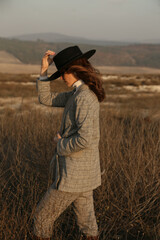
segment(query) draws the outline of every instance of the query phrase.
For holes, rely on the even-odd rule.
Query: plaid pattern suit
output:
[[[99,151],[98,147],[99,143],[99,103],[95,94],[85,84],[81,85],[77,91],[73,91],[60,93],[50,93],[50,82],[42,82],[38,80],[37,82],[39,102],[45,105],[55,107],[64,107],[64,111],[60,130],[60,134],[62,138],[58,141],[56,151],[51,161],[50,168],[53,178],[53,183],[47,191],[37,206],[34,217],[34,235],[45,238],[52,236],[53,224],[62,212],[71,204],[72,204],[77,220],[78,226],[85,235],[92,236],[98,236],[98,228],[95,215],[93,200],[93,189],[97,188],[101,183],[101,177],[99,157]]]
[[[60,131],[61,138],[57,144],[57,151],[53,157],[51,164],[51,170],[53,171],[54,183],[55,187],[59,190],[67,192],[86,192],[94,189],[101,185],[101,176],[99,156],[99,104],[98,100],[96,96],[89,88],[86,84],[81,85],[77,92],[72,91],[68,92],[56,93],[50,93],[50,82],[43,82],[38,80],[37,83],[38,90],[39,102],[45,105],[55,107],[64,107],[64,109]]]

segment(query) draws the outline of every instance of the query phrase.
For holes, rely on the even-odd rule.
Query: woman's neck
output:
[[[78,80],[77,81],[73,83],[72,87],[75,87],[76,89],[82,85],[83,84],[85,83],[80,79]]]

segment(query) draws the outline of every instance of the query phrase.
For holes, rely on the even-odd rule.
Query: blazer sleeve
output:
[[[93,126],[94,108],[94,102],[88,101],[88,99],[82,98],[81,98],[77,100],[77,104],[75,114],[75,122],[78,130],[76,133],[69,137],[63,138],[60,139],[57,144],[57,153],[61,156],[65,156],[69,155],[74,152],[77,152],[88,147],[91,144],[93,132]]]
[[[55,92],[52,93],[51,90],[50,86],[50,82],[43,82],[37,79],[37,83],[38,99],[40,103],[47,106],[58,107],[65,107],[65,105],[69,98],[73,93],[73,91],[59,93]]]

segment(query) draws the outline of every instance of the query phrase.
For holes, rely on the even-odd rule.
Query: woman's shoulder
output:
[[[98,99],[94,92],[91,90],[89,88],[86,84],[84,84],[79,91],[76,96],[76,99],[75,97],[76,102],[83,102],[85,104],[99,104]]]

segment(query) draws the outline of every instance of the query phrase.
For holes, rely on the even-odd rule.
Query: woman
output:
[[[98,229],[95,216],[93,200],[93,190],[101,185],[101,177],[98,146],[99,142],[99,102],[103,101],[105,95],[100,76],[92,66],[88,60],[95,52],[95,50],[91,50],[83,54],[77,45],[63,50],[56,55],[51,51],[46,52],[42,60],[40,77],[37,82],[39,102],[47,106],[60,107],[64,107],[64,111],[60,131],[54,139],[57,145],[54,157],[51,162],[51,168],[53,179],[53,183],[50,187],[37,207],[35,214],[34,229],[35,239],[50,239],[52,232],[54,222],[65,209],[72,203],[77,219],[77,223],[83,234],[85,234],[87,239],[98,239]],[[50,93],[50,81],[55,79],[59,77],[70,87],[75,87],[72,91],[60,93]],[[58,71],[54,73],[51,77],[47,77],[48,66],[54,62]]]

